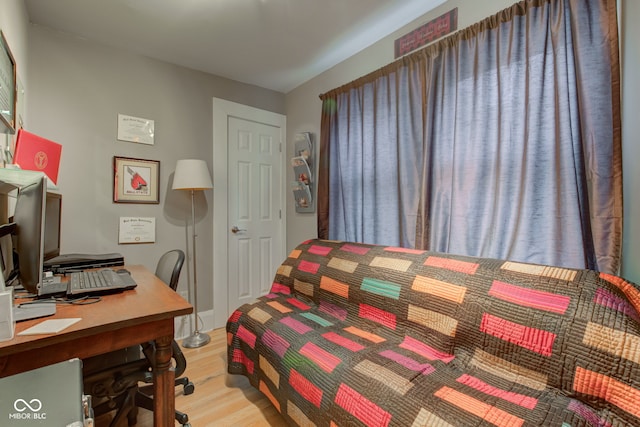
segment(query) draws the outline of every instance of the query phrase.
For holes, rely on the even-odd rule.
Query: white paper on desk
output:
[[[81,318],[68,318],[64,319],[52,319],[46,320],[40,323],[17,334],[18,335],[25,335],[48,334],[52,334],[57,333],[72,325],[77,322],[81,320]]]

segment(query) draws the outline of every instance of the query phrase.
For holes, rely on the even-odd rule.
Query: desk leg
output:
[[[154,427],[165,427],[175,425],[174,417],[175,405],[175,377],[174,370],[171,363],[173,336],[165,336],[155,340],[156,349],[155,356],[154,385],[154,395],[161,398],[154,398]]]

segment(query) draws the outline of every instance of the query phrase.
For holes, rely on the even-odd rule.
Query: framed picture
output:
[[[114,156],[113,168],[114,172],[113,201],[117,203],[140,203],[159,204],[159,184],[160,162],[158,161]]]
[[[5,133],[14,134],[16,125],[17,80],[16,69],[16,64],[13,56],[6,41],[4,34],[0,30],[0,125],[1,133]]]

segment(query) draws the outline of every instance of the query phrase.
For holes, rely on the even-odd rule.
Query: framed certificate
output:
[[[4,34],[0,30],[0,133],[15,133],[16,111],[17,85],[16,64],[13,56],[6,41]]]
[[[125,141],[151,145],[155,144],[154,143],[155,124],[153,120],[118,114],[118,126],[117,139],[121,141]]]
[[[120,217],[119,232],[119,244],[153,243],[155,242],[155,230],[156,224],[155,217]]]

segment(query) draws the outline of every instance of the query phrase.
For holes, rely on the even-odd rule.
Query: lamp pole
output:
[[[210,335],[199,332],[199,320],[197,302],[198,304],[197,291],[197,273],[196,250],[196,240],[195,205],[195,190],[191,189],[192,228],[193,228],[192,245],[193,269],[193,289],[194,301],[195,329],[192,335],[184,339],[182,345],[187,348],[195,348],[200,347],[206,344],[210,341]]]

